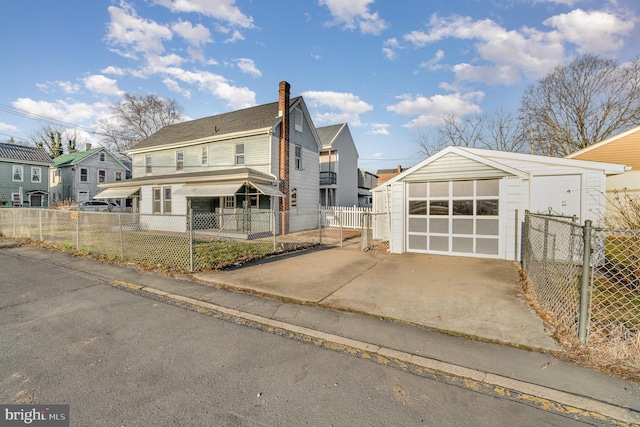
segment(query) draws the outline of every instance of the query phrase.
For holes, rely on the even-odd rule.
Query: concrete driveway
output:
[[[434,328],[510,343],[545,349],[556,350],[561,349],[546,332],[542,320],[526,305],[520,283],[518,264],[510,261],[409,253],[403,254],[385,254],[372,251],[362,252],[357,244],[343,247],[315,249],[271,258],[226,271],[194,274],[199,280],[301,301],[318,303],[328,307],[353,310],[410,322]]]

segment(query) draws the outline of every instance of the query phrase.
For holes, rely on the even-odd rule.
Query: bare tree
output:
[[[527,149],[528,139],[524,137],[523,126],[515,115],[501,109],[489,114],[477,114],[466,116],[447,115],[443,117],[441,125],[431,135],[423,131],[414,137],[420,148],[420,152],[429,156],[448,146],[456,146],[518,152]]]
[[[619,66],[616,61],[587,54],[577,58],[567,66],[556,67],[549,75],[526,89],[521,102],[520,115],[532,144],[538,153],[554,156],[564,156],[640,124],[640,59]]]
[[[75,151],[78,146],[79,135],[75,129],[68,129],[61,126],[55,126],[48,124],[44,124],[30,133],[28,136],[30,143],[36,146],[44,148],[50,155],[52,159],[67,153]]]
[[[122,101],[111,106],[112,115],[106,119],[100,120],[97,124],[98,133],[103,137],[103,143],[111,150],[122,154],[142,140],[168,125],[181,122],[183,109],[175,100],[160,98],[153,94],[142,96],[135,94],[126,93]]]

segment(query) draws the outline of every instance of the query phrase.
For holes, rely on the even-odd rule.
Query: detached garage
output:
[[[373,189],[374,212],[385,215],[387,220],[373,232],[377,238],[388,239],[391,253],[417,252],[514,260],[518,258],[520,226],[525,210],[575,217],[581,224],[588,218],[598,225],[603,221],[606,204],[606,176],[624,173],[626,166],[599,162],[582,161],[516,153],[455,147],[449,147]]]

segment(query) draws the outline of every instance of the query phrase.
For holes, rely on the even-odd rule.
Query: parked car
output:
[[[120,207],[117,203],[111,202],[93,200],[91,201],[86,201],[80,202],[72,206],[70,210],[80,211],[101,212],[120,212]]]

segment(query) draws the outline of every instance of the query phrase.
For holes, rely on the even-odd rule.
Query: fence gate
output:
[[[320,218],[319,219],[319,223],[320,243],[325,245],[336,246],[342,246],[343,240],[343,227],[342,220],[339,210],[324,209],[319,211]]]

